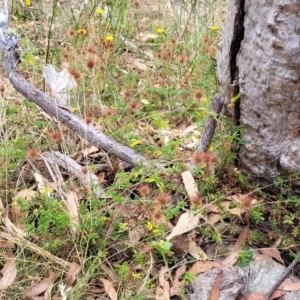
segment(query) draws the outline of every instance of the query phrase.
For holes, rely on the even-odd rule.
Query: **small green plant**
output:
[[[29,216],[27,220],[27,224],[26,229],[29,233],[43,234],[47,235],[52,234],[58,234],[63,231],[70,229],[71,221],[69,216],[64,208],[64,205],[62,201],[54,199],[45,193],[41,195],[41,203],[38,207],[34,208],[32,212]]]
[[[251,218],[252,219],[254,223],[259,223],[259,222],[264,220],[264,213],[265,209],[263,205],[256,205],[255,207],[250,210],[250,214]]]
[[[130,268],[128,262],[125,262],[121,264],[116,264],[115,266],[117,274],[124,280],[126,280],[128,277],[130,273]]]
[[[153,241],[151,242],[151,246],[156,250],[162,255],[164,256],[167,255],[165,254],[170,255],[174,253],[170,250],[172,246],[172,244],[170,242],[162,240],[158,241],[160,242]]]
[[[240,266],[245,266],[249,264],[253,259],[253,251],[251,250],[243,250],[238,253],[238,259],[237,264]]]
[[[292,225],[294,224],[294,220],[296,216],[292,215],[285,215],[284,217],[283,224],[287,224]]]

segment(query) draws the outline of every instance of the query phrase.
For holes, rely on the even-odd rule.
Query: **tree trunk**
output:
[[[238,151],[239,165],[242,169],[249,171],[256,177],[271,182],[277,177],[285,178],[300,171],[300,13],[300,0],[230,0],[229,11],[218,61],[218,69],[221,93],[225,103],[226,111],[230,114],[235,125],[241,125],[243,129],[241,136],[244,143]],[[233,104],[229,101],[240,93],[240,99]]]

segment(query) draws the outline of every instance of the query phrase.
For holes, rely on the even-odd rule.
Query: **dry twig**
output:
[[[292,270],[296,265],[298,263],[298,259],[296,257],[292,262],[287,268],[283,274],[281,275],[273,286],[272,285],[270,289],[267,293],[264,299],[264,300],[268,300],[270,299],[272,295],[275,291],[280,285],[288,276]]]

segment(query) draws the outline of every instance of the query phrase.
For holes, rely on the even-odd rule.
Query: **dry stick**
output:
[[[295,258],[282,275],[281,275],[273,286],[272,285],[270,289],[267,293],[264,299],[265,300],[269,300],[272,295],[275,291],[280,285],[288,276],[293,268],[295,267],[298,262],[298,260],[299,259]]]
[[[20,73],[17,67],[19,55],[16,51],[17,47],[18,36],[7,33],[8,21],[8,12],[7,7],[5,4],[0,13],[0,48],[2,52],[4,71],[5,76],[9,78],[15,89],[28,99],[30,101],[34,103],[50,116],[61,122],[84,138],[93,145],[110,153],[133,166],[134,166],[140,163],[150,165],[150,162],[142,155],[137,153],[132,149],[122,144],[107,136],[100,131],[91,126],[87,125],[83,120],[66,109],[57,105],[52,98],[36,88],[25,79]],[[157,164],[155,166],[162,170],[164,169],[161,165]]]
[[[223,107],[224,103],[223,104],[223,99],[220,94],[218,94],[213,98],[210,109],[210,114],[206,120],[203,132],[201,136],[201,138],[197,147],[196,148],[195,153],[199,153],[206,152],[209,148],[210,145],[212,141],[213,136],[215,132],[217,122],[216,118],[220,113]],[[195,164],[191,161],[189,166],[189,170],[192,171],[195,166]]]
[[[57,165],[67,170],[70,174],[75,176],[86,185],[90,185],[95,187],[94,190],[96,197],[101,198],[105,198],[107,197],[104,191],[99,184],[97,176],[90,172],[84,173],[82,171],[82,166],[80,165],[75,161],[71,158],[57,151],[53,151],[51,152],[44,152],[44,153],[40,155],[44,158],[53,166]]]

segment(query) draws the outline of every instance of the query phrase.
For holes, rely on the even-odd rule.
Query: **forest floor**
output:
[[[188,299],[188,286],[198,274],[216,266],[210,262],[226,260],[228,265],[247,264],[253,259],[253,249],[272,246],[282,250],[290,261],[300,229],[295,211],[299,205],[300,199],[289,192],[288,185],[279,179],[275,184],[280,191],[275,198],[249,183],[247,177],[236,168],[236,154],[231,152],[232,146],[240,144],[239,129],[233,129],[226,116],[221,116],[209,152],[195,155],[194,150],[199,141],[212,98],[218,91],[216,71],[217,44],[220,40],[226,17],[227,1],[218,0],[202,1],[120,1],[114,0],[83,3],[74,1],[32,1],[26,0],[10,4],[10,29],[20,34],[19,50],[21,57],[19,68],[29,82],[53,97],[54,91],[43,81],[43,66],[51,64],[59,71],[66,69],[72,77],[73,84],[63,105],[87,123],[153,161],[160,162],[168,172],[142,165],[133,167],[113,156],[89,144],[86,140],[55,120],[14,90],[8,79],[0,74],[0,200],[2,215],[0,238],[0,262],[2,266],[0,283],[1,299]],[[44,153],[51,151],[59,152],[72,159],[74,166],[79,166],[79,174],[71,170],[71,166],[55,168],[46,161]],[[191,159],[197,166],[192,176],[187,170]],[[235,244],[236,253],[218,246]],[[209,293],[210,299],[216,299],[217,285]],[[96,178],[96,183],[88,184],[83,178]],[[68,72],[54,77],[69,80]],[[106,195],[96,196],[100,186]],[[271,251],[264,254],[272,256]]]

